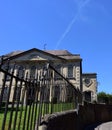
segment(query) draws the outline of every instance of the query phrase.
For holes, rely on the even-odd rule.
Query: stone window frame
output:
[[[4,65],[3,68],[4,70],[8,70],[6,71],[11,74],[13,69],[12,65],[7,66],[9,65]],[[8,75],[7,74],[6,81],[10,81],[11,77],[12,76]]]
[[[61,74],[62,74],[62,66],[59,64],[55,66],[56,71]],[[57,78],[61,78],[55,71],[54,73],[54,77]]]
[[[85,76],[84,80],[83,80],[86,87],[90,87],[93,82],[91,79],[92,78],[86,77]]]
[[[24,76],[25,72],[24,69],[26,68],[22,65],[20,65],[18,69],[19,70],[19,74],[18,72],[20,78],[22,78]]]
[[[9,86],[6,85],[4,88],[3,96],[3,100],[6,101],[7,99],[7,98],[9,91]]]
[[[68,65],[67,68],[67,78],[74,78],[74,65]],[[71,71],[72,74],[70,74]]]
[[[31,79],[35,79],[36,69],[37,69],[35,65],[32,65],[30,69],[30,77]]]

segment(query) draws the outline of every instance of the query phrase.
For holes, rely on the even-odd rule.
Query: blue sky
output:
[[[104,91],[108,93],[112,93],[112,46],[112,0],[4,0],[0,2],[0,55],[1,55],[17,50],[27,50],[33,48],[44,49],[44,44],[46,44],[46,50],[57,49],[65,49],[75,54],[80,54],[83,61],[82,63],[83,67],[83,72],[93,72],[97,73],[97,79],[99,83],[98,87],[98,91]]]

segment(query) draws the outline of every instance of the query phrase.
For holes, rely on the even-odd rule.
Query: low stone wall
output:
[[[67,111],[59,113],[55,113],[50,115],[46,115],[41,123],[41,127],[40,125],[39,130],[84,130],[85,127],[91,124],[104,122],[111,121],[112,119],[112,105],[96,104],[84,103],[84,105],[79,105],[79,110],[75,110]]]

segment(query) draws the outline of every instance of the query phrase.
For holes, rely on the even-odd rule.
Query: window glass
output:
[[[8,73],[10,73],[11,75],[12,69],[10,65],[8,68]],[[11,78],[10,74],[9,76],[8,74],[6,79],[8,82]]]
[[[68,67],[68,77],[71,78],[73,77],[73,66],[71,65],[69,66]]]
[[[3,97],[3,101],[6,101],[8,97],[9,87],[6,86],[4,89]]]
[[[19,77],[22,78],[24,74],[24,68],[21,64],[21,66],[19,66]]]
[[[58,64],[55,68],[57,72],[61,74],[61,66],[59,65]],[[55,77],[58,78],[60,77],[59,74],[58,75],[55,71]]]
[[[31,79],[35,79],[35,76],[36,68],[37,67],[33,66],[32,65],[30,73],[30,77]]]
[[[15,93],[16,93],[15,96],[15,100],[18,101],[21,94],[21,88],[19,87],[17,87]]]

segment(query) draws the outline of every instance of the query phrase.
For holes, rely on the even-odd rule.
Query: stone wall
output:
[[[112,105],[96,104],[84,103],[84,105],[79,105],[79,109],[78,111],[76,110],[67,111],[59,113],[55,113],[50,115],[46,115],[43,120],[40,127],[39,126],[39,130],[84,130],[85,127],[89,125],[97,123],[106,122],[112,120]]]

